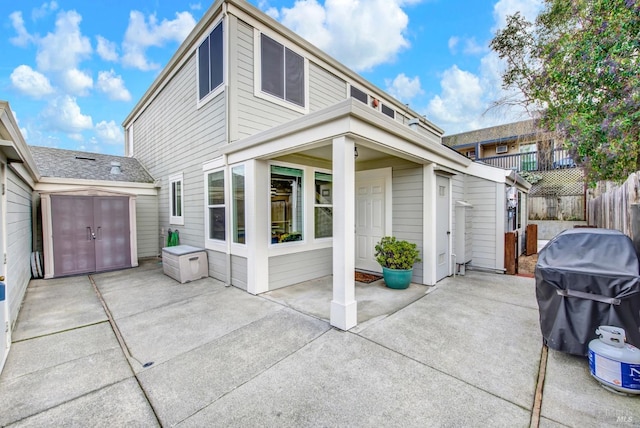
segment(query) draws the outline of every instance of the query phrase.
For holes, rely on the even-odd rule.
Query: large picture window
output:
[[[303,200],[303,171],[299,169],[281,166],[271,165],[271,225],[272,243],[281,243],[295,241],[299,241],[303,239]]]
[[[245,167],[241,165],[232,168],[232,196],[233,242],[245,244],[245,171]]]
[[[224,77],[223,58],[223,26],[221,21],[213,30],[207,38],[202,42],[198,48],[198,71],[199,93],[199,99],[202,99],[221,85],[222,85]]]
[[[332,215],[332,196],[333,192],[332,185],[332,178],[331,174],[316,172],[315,175],[315,200],[314,211],[315,233],[315,238],[325,238],[332,237],[332,228],[333,224]]]
[[[305,106],[305,75],[304,58],[278,42],[263,34],[261,34],[261,90],[266,93],[303,107]]]
[[[209,222],[209,239],[216,240],[225,241],[226,232],[225,211],[225,188],[224,171],[222,170],[207,174],[207,202]]]
[[[170,213],[170,224],[184,225],[184,221],[183,212],[184,208],[183,201],[183,174],[177,174],[169,177],[169,197],[170,201],[169,205]]]

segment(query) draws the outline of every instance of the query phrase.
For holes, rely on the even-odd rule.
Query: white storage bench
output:
[[[164,273],[181,283],[185,283],[199,279],[208,277],[208,269],[207,254],[204,249],[186,245],[180,245],[176,246],[162,248],[162,260]]]

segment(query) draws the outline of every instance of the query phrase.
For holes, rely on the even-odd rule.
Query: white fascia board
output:
[[[4,129],[6,133],[0,133],[0,138],[8,144],[16,151],[20,159],[25,165],[26,170],[34,181],[38,181],[40,176],[34,160],[15,119],[8,102],[0,100],[0,124]],[[4,140],[3,134],[5,134],[11,140]]]
[[[87,180],[63,178],[42,177],[40,181],[35,186],[34,190],[41,193],[49,193],[63,191],[77,190],[83,188],[99,188],[105,190],[109,190],[117,192],[122,192],[140,195],[148,195],[153,196],[157,195],[158,191],[157,187],[152,183],[116,182],[93,180]]]
[[[485,179],[499,183],[507,183],[507,176],[510,170],[506,170],[501,168],[498,168],[476,162],[472,162],[467,168],[466,172],[470,175],[480,178]]]

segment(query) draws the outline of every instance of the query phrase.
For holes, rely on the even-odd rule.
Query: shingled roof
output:
[[[146,183],[153,183],[154,179],[149,174],[135,158],[68,150],[34,146],[29,146],[38,170],[42,177],[48,177],[93,180]],[[120,164],[120,174],[112,173],[112,162]]]

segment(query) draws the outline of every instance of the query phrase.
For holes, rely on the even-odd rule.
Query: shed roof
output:
[[[153,183],[154,179],[135,158],[102,154],[34,146],[29,146],[38,170],[42,177],[46,177],[124,182]],[[113,161],[120,164],[120,174],[111,173]]]

